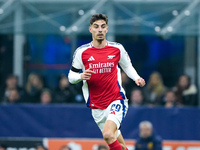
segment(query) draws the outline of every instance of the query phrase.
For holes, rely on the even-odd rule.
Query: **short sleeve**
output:
[[[82,55],[81,50],[77,49],[74,53],[73,57],[72,66],[73,67],[77,69],[82,69],[83,63],[82,64],[81,53]]]
[[[127,66],[132,65],[130,58],[128,54],[122,45],[120,45],[119,49],[120,47],[120,56],[119,65],[124,68],[129,67]]]

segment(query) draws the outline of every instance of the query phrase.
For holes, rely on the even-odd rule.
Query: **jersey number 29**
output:
[[[121,105],[119,104],[113,104],[111,107],[110,111],[115,111],[119,112],[121,108]]]

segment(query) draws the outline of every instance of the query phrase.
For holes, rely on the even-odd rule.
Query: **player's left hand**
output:
[[[142,78],[140,78],[135,81],[136,85],[140,86],[141,87],[142,87],[146,84],[144,79]]]

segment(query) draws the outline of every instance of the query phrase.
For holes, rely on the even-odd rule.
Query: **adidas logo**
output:
[[[110,112],[110,114],[114,114],[115,116],[115,111],[111,111],[113,112]]]
[[[94,61],[95,60],[93,56],[92,56],[87,60],[90,61]]]

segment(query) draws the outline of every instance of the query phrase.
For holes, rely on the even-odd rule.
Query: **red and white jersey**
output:
[[[107,42],[107,45],[103,48],[98,49],[98,48],[93,47],[91,43],[86,44],[80,47],[75,51],[72,66],[77,69],[82,69],[83,71],[91,67],[95,74],[92,74],[91,79],[86,81],[87,80],[83,80],[83,86],[82,88],[84,97],[88,107],[89,107],[93,109],[106,109],[113,101],[118,100],[122,100],[126,99],[125,94],[125,92],[121,85],[121,72],[119,66],[118,68],[118,64],[123,68],[127,67],[130,65],[132,66],[130,59],[127,53],[122,45],[118,43],[112,42]]]

